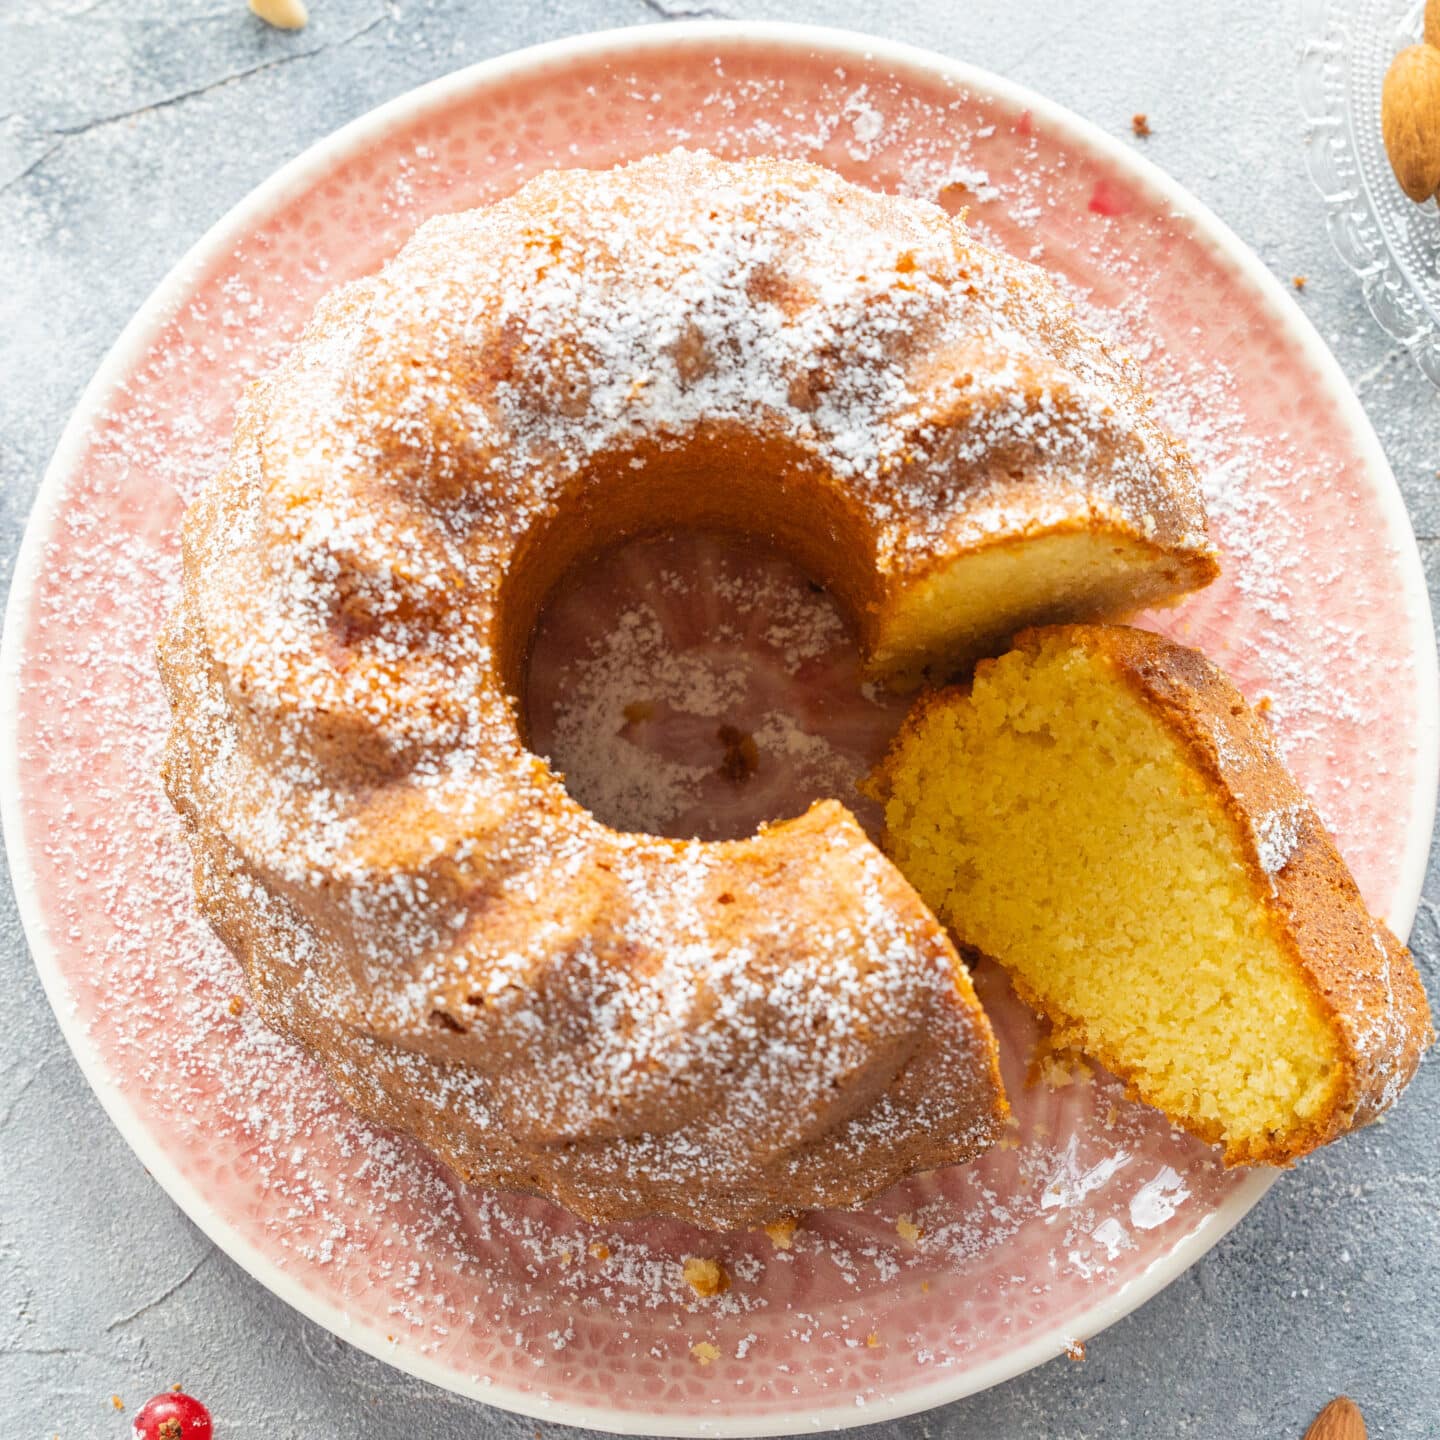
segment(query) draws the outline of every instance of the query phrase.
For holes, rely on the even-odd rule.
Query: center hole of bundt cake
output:
[[[542,608],[532,640],[523,694],[530,747],[562,774],[569,794],[614,828],[673,836],[724,840],[751,835],[760,824],[802,813],[817,798],[838,798],[873,831],[879,814],[855,786],[881,757],[903,714],[903,704],[862,682],[857,639],[836,599],[791,559],[762,542],[705,530],[670,530],[619,543],[576,565],[553,589]]]

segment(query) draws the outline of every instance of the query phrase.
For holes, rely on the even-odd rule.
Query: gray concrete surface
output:
[[[772,10],[740,0],[694,8],[679,0],[312,0],[313,24],[297,36],[265,30],[237,0],[0,0],[0,588],[6,587],[30,501],[65,419],[109,343],[174,260],[238,198],[306,144],[375,104],[460,65],[554,36],[693,13],[774,16],[862,28],[960,56],[1036,87],[1122,136],[1139,110],[1155,127],[1145,152],[1210,203],[1281,277],[1309,276],[1302,300],[1362,397],[1405,491],[1434,588],[1440,581],[1440,399],[1366,315],[1355,281],[1332,253],[1303,166],[1293,76],[1300,39],[1291,7],[1235,0],[1067,2],[1063,0],[793,0]],[[8,888],[0,883],[0,1439],[129,1435],[109,1396],[136,1403],[180,1379],[213,1406],[221,1440],[284,1440],[288,1437],[531,1437],[535,1423],[456,1399],[391,1371],[293,1314],[206,1242],[140,1168],[84,1085],[43,1002]],[[1299,1440],[1318,1405],[1340,1390],[1360,1401],[1375,1437],[1440,1437],[1440,1066],[1430,1064],[1389,1122],[1307,1162],[1206,1260],[1144,1309],[1093,1342],[1084,1365],[1059,1360],[992,1393],[882,1429],[886,1437],[1257,1437]],[[1440,993],[1440,870],[1435,864],[1413,939],[1434,994]]]

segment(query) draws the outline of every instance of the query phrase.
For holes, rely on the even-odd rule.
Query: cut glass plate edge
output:
[[[1408,351],[1428,380],[1440,389],[1440,325],[1404,258],[1395,251],[1373,187],[1375,178],[1369,174],[1358,150],[1352,126],[1354,117],[1342,94],[1333,94],[1328,81],[1331,67],[1342,67],[1341,84],[1347,86],[1353,39],[1342,20],[1336,0],[1304,0],[1303,23],[1308,37],[1301,48],[1297,87],[1306,123],[1306,166],[1313,184],[1327,205],[1326,228],[1335,252],[1360,281],[1367,308],[1382,330]],[[1383,186],[1395,184],[1388,171],[1378,179]],[[1401,196],[1399,203],[1407,206],[1413,203]]]

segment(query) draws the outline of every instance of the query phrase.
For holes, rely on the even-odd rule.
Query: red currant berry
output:
[[[176,1392],[165,1392],[150,1399],[135,1416],[133,1433],[137,1440],[212,1440],[212,1422],[207,1408],[200,1402],[187,1394]]]

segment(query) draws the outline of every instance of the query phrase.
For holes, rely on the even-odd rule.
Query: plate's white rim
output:
[[[1378,439],[1340,367],[1294,300],[1226,224],[1158,167],[1072,112],[1012,81],[924,49],[846,30],[784,22],[693,21],[601,31],[540,44],[469,66],[396,97],[313,144],[234,206],[174,266],[120,334],[82,395],[42,480],[13,573],[0,646],[0,686],[16,695],[30,605],[48,540],[59,514],[63,482],[83,454],[92,420],[174,310],[191,275],[226,252],[257,219],[307,186],[314,175],[395,125],[500,79],[582,58],[719,42],[733,48],[817,50],[924,72],[1025,110],[1132,174],[1159,195],[1260,292],[1275,318],[1298,342],[1350,429],[1375,488],[1404,577],[1403,597],[1420,661],[1416,682],[1421,771],[1407,824],[1401,880],[1390,920],[1397,933],[1408,934],[1418,907],[1428,857],[1440,770],[1440,685],[1429,599],[1413,529]],[[149,1134],[89,1041],[57,968],[37,896],[36,875],[21,808],[18,705],[0,708],[0,814],[21,918],[46,995],[82,1072],[122,1136],[169,1196],[212,1241],[270,1291],[317,1324],[391,1365],[443,1388],[530,1417],[623,1434],[749,1437],[858,1426],[908,1415],[988,1389],[1058,1355],[1068,1339],[1088,1337],[1116,1322],[1183,1273],[1236,1225],[1276,1180],[1275,1172],[1256,1171],[1191,1233],[1140,1276],[1096,1304],[1072,1327],[1057,1326],[999,1359],[865,1405],[835,1405],[746,1417],[654,1417],[639,1411],[562,1403],[479,1376],[463,1376],[427,1358],[388,1345],[376,1329],[355,1324],[342,1307],[316,1298],[218,1214]]]

